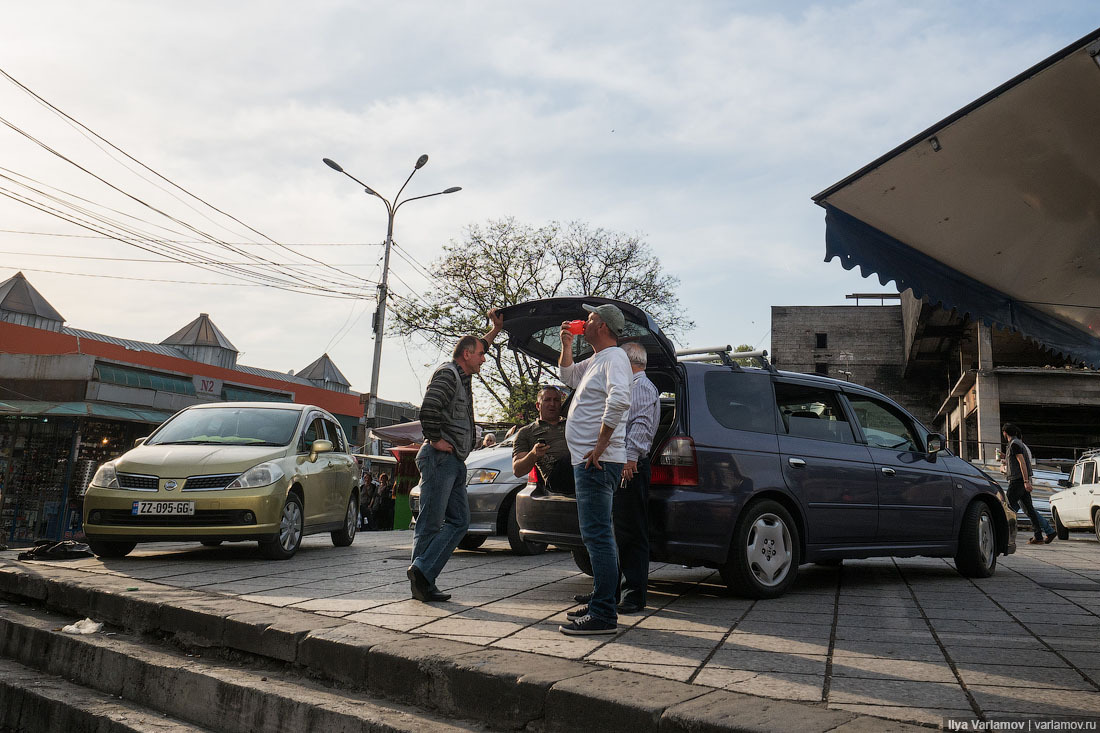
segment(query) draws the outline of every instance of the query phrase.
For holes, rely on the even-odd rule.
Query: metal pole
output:
[[[377,416],[377,396],[386,309],[388,294],[388,270],[393,239],[394,218],[396,210],[387,203],[388,223],[387,235],[385,243],[384,260],[381,280],[378,287],[378,302],[372,326],[374,334],[374,346],[371,379],[367,415],[367,425],[368,431],[374,427]],[[371,454],[377,454],[378,450],[377,441],[372,441]]]

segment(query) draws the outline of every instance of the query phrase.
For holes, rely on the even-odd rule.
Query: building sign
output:
[[[193,377],[193,382],[197,396],[220,398],[222,389],[222,380],[198,375]]]

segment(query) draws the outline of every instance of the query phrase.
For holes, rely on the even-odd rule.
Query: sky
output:
[[[425,152],[431,158],[405,188],[409,197],[461,186],[462,192],[412,202],[396,216],[390,287],[397,297],[428,291],[433,260],[469,225],[509,216],[533,225],[574,220],[643,237],[680,285],[680,303],[697,328],[680,338],[679,347],[746,344],[769,349],[770,306],[843,304],[847,293],[892,290],[824,259],[824,211],[809,200],[814,195],[1034,64],[1100,27],[1100,5],[1083,1],[966,0],[815,2],[404,3],[352,2],[61,2],[46,0],[6,8],[7,37],[0,47],[0,70],[159,175],[160,179],[0,76],[0,190],[70,212],[24,184],[74,203],[143,232],[135,241],[196,242],[212,236],[237,248],[213,259],[239,263],[247,253],[281,265],[265,271],[298,282],[296,292],[247,284],[238,277],[164,259],[0,194],[0,280],[20,270],[74,328],[159,343],[204,311],[239,349],[239,363],[283,371],[300,370],[326,351],[358,392],[369,390],[373,344],[370,324],[387,222],[384,204],[321,163],[324,156],[390,199]],[[386,335],[379,396],[419,404],[428,376],[447,355],[418,341]],[[224,213],[185,195],[166,178]]]

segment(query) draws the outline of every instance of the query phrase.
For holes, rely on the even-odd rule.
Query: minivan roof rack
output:
[[[736,369],[741,369],[735,359],[752,359],[758,362],[759,366],[774,373],[776,369],[767,359],[768,354],[767,350],[758,350],[742,352],[733,352],[732,346],[728,344],[724,346],[679,350],[675,352],[679,361],[689,362],[710,362],[719,361],[724,365]]]
[[[1084,452],[1082,454],[1080,458],[1083,459],[1092,457],[1100,454],[1100,448],[1091,448],[1093,449],[1088,449]]]

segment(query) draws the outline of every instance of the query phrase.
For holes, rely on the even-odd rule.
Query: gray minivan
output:
[[[996,483],[980,470],[943,448],[943,436],[931,432],[894,401],[868,388],[823,377],[778,371],[761,358],[759,368],[740,366],[727,355],[717,355],[724,364],[682,361],[650,316],[628,304],[597,297],[540,299],[502,310],[510,347],[554,365],[560,348],[559,327],[563,321],[586,317],[581,304],[615,303],[628,321],[624,340],[636,340],[648,349],[647,374],[662,395],[661,419],[651,455],[652,475],[649,502],[651,556],[654,560],[717,568],[731,591],[753,598],[777,597],[794,585],[800,563],[836,563],[844,559],[883,556],[952,557],[963,576],[988,577],[994,573],[998,555],[1015,552],[1016,520]],[[570,548],[581,570],[591,571],[578,528],[574,498],[531,483],[515,500],[522,539]],[[590,357],[593,349],[579,336],[574,341],[574,360]]]

